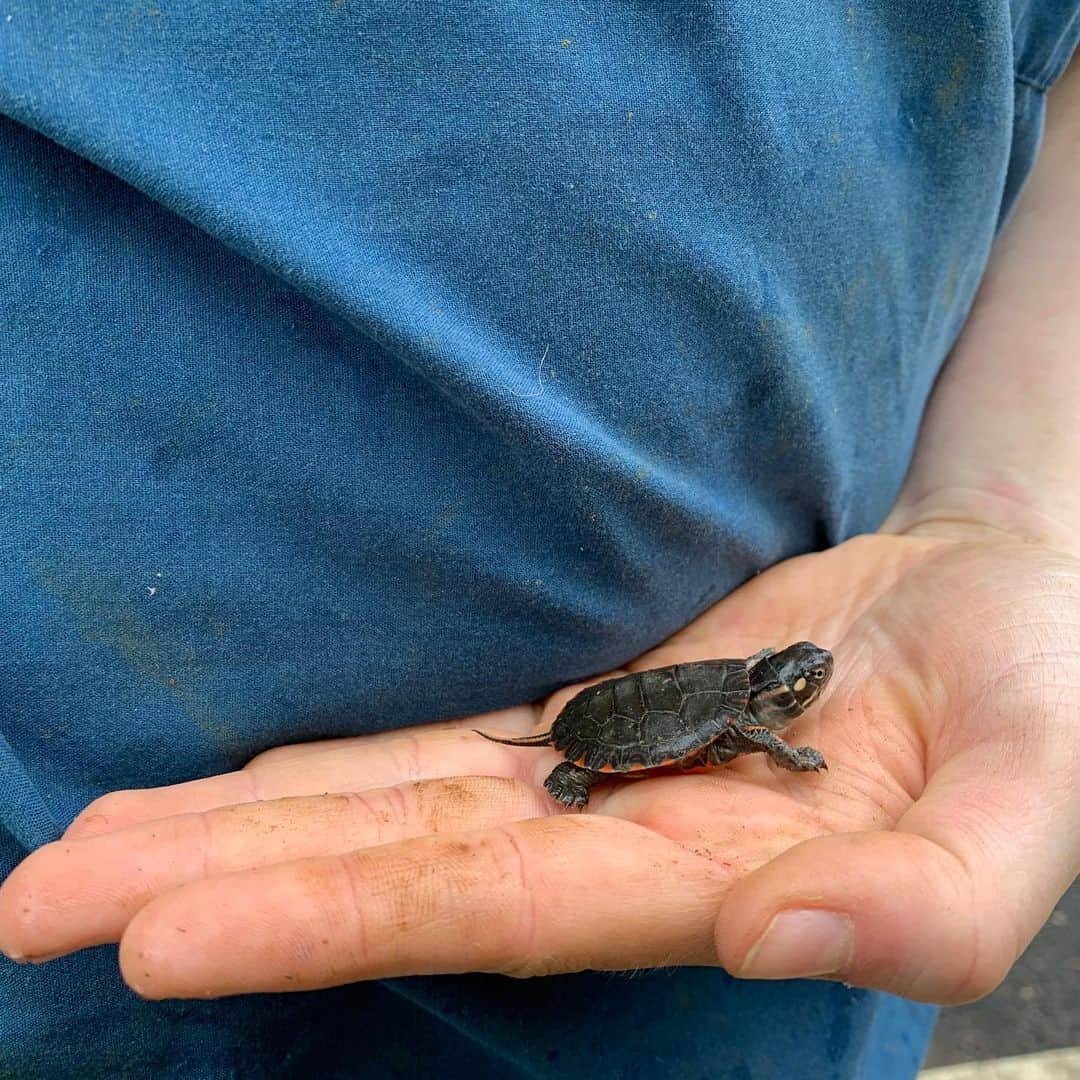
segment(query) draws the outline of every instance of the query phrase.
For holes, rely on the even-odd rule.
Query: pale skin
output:
[[[120,967],[131,988],[148,998],[197,997],[312,988],[413,973],[484,971],[520,975],[680,964],[720,965],[744,977],[820,976],[945,1004],[972,1000],[996,987],[1080,868],[1080,314],[1080,63],[1051,92],[1045,147],[1017,212],[998,245],[971,319],[935,392],[906,487],[880,533],[774,566],[630,667],[638,669],[689,659],[747,654],[806,638],[832,648],[837,668],[825,695],[787,737],[820,748],[831,768],[826,775],[786,774],[756,756],[704,773],[597,786],[587,814],[561,813],[541,787],[558,754],[486,743],[469,729],[522,734],[547,727],[576,686],[541,704],[376,736],[287,747],[264,753],[239,772],[165,788],[111,793],[88,806],[60,840],[27,857],[0,888],[0,946],[10,957],[38,961],[96,944],[120,941]]]

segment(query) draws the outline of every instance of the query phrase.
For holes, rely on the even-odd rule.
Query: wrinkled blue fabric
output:
[[[472,2],[82,0],[72,5],[2,0],[0,25],[0,873],[51,838],[91,799],[111,789],[165,784],[232,769],[269,746],[389,728],[521,702],[634,657],[775,561],[875,528],[897,494],[932,383],[968,311],[994,237],[1030,170],[1041,131],[1045,92],[1066,65],[1080,31],[1076,0],[812,3]],[[0,1074],[22,1077],[487,1076],[910,1076],[924,1049],[934,1011],[880,995],[809,983],[742,985],[711,969],[514,982],[494,977],[410,979],[305,994],[147,1004],[122,988],[110,948],[39,967],[0,966]]]

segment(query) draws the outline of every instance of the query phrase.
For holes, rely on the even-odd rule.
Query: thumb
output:
[[[717,920],[716,941],[720,963],[737,977],[774,979],[826,976],[854,985],[885,990],[915,1000],[951,1005],[973,1000],[996,988],[1069,885],[1076,868],[1075,831],[1045,798],[1036,805],[1031,792],[1040,781],[992,783],[985,769],[962,784],[940,775],[891,831],[854,833],[815,838],[796,845],[735,884],[725,898]]]

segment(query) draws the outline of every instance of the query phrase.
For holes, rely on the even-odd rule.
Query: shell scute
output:
[[[598,772],[627,772],[664,766],[683,760],[711,742],[745,712],[749,694],[749,674],[745,660],[719,660],[681,664],[623,676],[587,687],[568,702],[553,725],[553,744],[575,763]]]

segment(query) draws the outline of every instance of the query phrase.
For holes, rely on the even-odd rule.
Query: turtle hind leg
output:
[[[583,808],[587,805],[591,786],[601,777],[599,773],[568,762],[563,762],[554,769],[544,782],[544,786],[553,799],[565,806]]]

